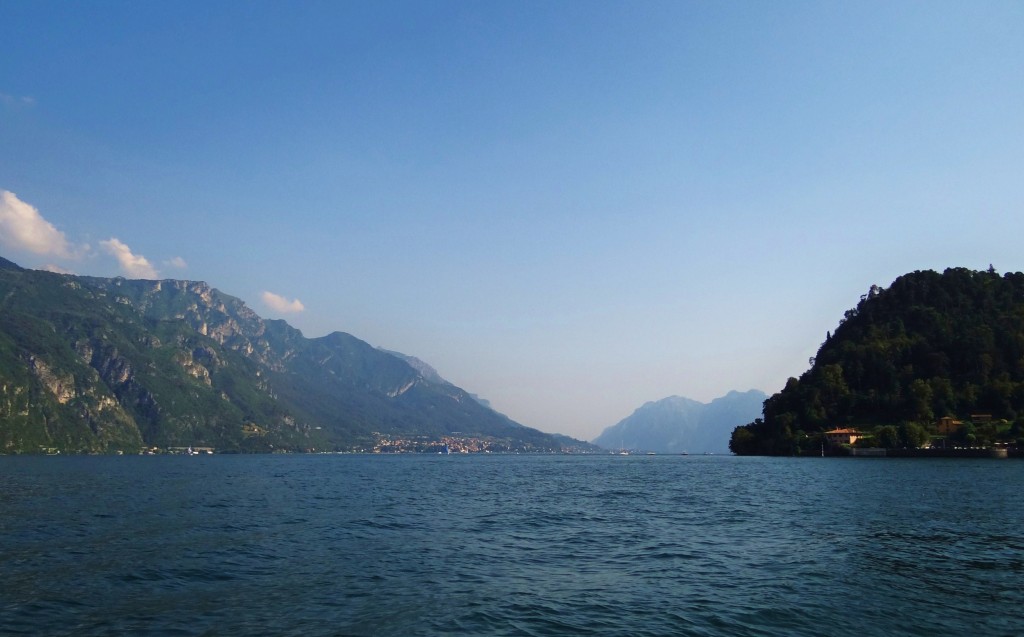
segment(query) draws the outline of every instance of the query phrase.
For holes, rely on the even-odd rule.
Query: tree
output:
[[[762,452],[759,447],[753,428],[763,421],[759,419],[753,423],[743,426],[739,426],[734,429],[729,442],[729,448],[732,453],[739,455],[755,455]]]
[[[911,411],[911,417],[919,421],[926,422],[930,422],[934,420],[934,413],[932,409],[933,395],[933,391],[929,383],[921,378],[917,378],[910,383]]]
[[[976,444],[977,438],[975,426],[971,423],[965,423],[950,435],[950,439],[956,446],[966,446],[970,447]]]
[[[898,431],[899,435],[899,441],[902,447],[907,448],[920,448],[925,446],[928,442],[930,438],[926,429],[917,423],[908,421],[901,423]]]
[[[898,429],[892,425],[887,425],[876,428],[875,436],[880,446],[886,448],[896,448],[900,447],[900,437]]]

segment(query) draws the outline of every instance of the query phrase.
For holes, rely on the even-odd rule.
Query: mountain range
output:
[[[766,394],[755,389],[745,392],[733,391],[706,404],[685,397],[673,396],[644,404],[625,419],[603,431],[592,443],[608,449],[620,449],[661,453],[727,453],[730,434],[737,425],[748,422],[761,413]]]
[[[42,449],[78,452],[135,452],[146,447],[203,446],[227,451],[260,452],[283,450],[369,450],[383,438],[428,442],[455,435],[483,439],[494,450],[553,451],[587,444],[526,427],[493,410],[413,357],[382,351],[347,333],[335,332],[319,338],[307,338],[283,320],[264,320],[241,301],[202,282],[177,280],[134,280],[67,275],[26,269],[0,257],[0,453],[38,452]]]

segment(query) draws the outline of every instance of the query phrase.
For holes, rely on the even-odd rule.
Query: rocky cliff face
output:
[[[509,440],[513,449],[559,449],[557,439],[518,424],[482,406],[457,386],[427,377],[404,360],[341,332],[310,340],[283,321],[265,321],[240,300],[196,281],[142,281],[72,276],[25,270],[5,260],[0,266],[0,452],[21,452],[52,448],[79,451],[137,450],[140,446],[207,446],[245,451],[352,448],[368,443],[375,433],[439,436],[453,431]]]
[[[142,316],[155,320],[179,320],[200,335],[208,337],[221,345],[240,352],[270,368],[282,369],[282,362],[269,341],[267,323],[239,299],[222,293],[203,282],[175,280],[152,281],[82,277],[83,281],[101,295],[133,308]],[[284,340],[301,338],[301,333],[288,326],[283,335]]]

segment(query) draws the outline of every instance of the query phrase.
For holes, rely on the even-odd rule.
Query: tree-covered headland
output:
[[[738,455],[788,455],[817,454],[828,444],[826,432],[851,428],[861,435],[854,445],[895,448],[917,448],[931,445],[977,447],[1001,444],[1024,447],[1024,273],[998,274],[993,268],[982,272],[954,267],[943,272],[917,271],[897,278],[887,290],[874,285],[826,337],[807,371],[765,401],[762,418],[733,430],[729,448]]]

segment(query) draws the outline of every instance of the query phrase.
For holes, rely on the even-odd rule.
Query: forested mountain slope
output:
[[[874,286],[826,337],[810,367],[800,378],[790,378],[784,389],[766,400],[762,418],[735,430],[729,446],[735,453],[781,455],[812,452],[819,448],[822,432],[839,427],[900,427],[915,440],[936,432],[936,420],[945,417],[970,422],[972,415],[983,415],[1003,424],[986,436],[1012,439],[1021,434],[1020,417],[1024,415],[1024,274],[954,268],[942,272],[918,271],[897,278],[887,290]]]

